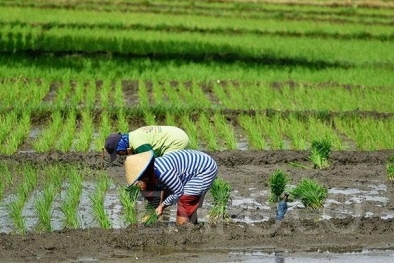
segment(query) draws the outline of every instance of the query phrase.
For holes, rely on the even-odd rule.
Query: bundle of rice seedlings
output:
[[[226,181],[223,179],[219,177],[217,177],[214,181],[210,189],[210,193],[212,194],[213,200],[213,207],[209,212],[209,214],[210,218],[214,220],[227,219],[230,217],[228,213],[228,208],[227,206],[230,199],[231,189],[230,184]]]
[[[282,193],[285,191],[286,185],[288,183],[289,179],[288,175],[281,170],[280,169],[276,169],[272,175],[269,178],[270,191],[269,202],[278,202]]]
[[[311,154],[309,158],[313,163],[315,168],[323,169],[328,167],[329,163],[328,159],[331,151],[331,142],[326,139],[322,139],[320,140],[316,140],[312,141],[311,150]]]
[[[315,209],[323,207],[324,200],[328,197],[328,189],[324,186],[321,185],[316,181],[312,179],[304,178],[296,187],[291,190],[291,194],[295,199],[299,199],[303,204],[307,208]]]
[[[136,203],[136,202],[141,191],[140,188],[134,185],[132,185],[126,188],[127,193],[128,192],[131,204],[132,203]]]
[[[143,223],[146,225],[154,224],[158,222],[159,216],[157,215],[154,207],[150,205],[147,205],[145,214],[143,219]]]

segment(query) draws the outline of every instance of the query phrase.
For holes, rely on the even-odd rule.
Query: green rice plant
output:
[[[99,133],[95,139],[94,140],[94,150],[98,151],[102,151],[101,150],[104,145],[105,138],[112,132],[112,125],[110,116],[108,111],[102,111],[100,118],[99,128],[98,126]]]
[[[173,113],[167,112],[165,115],[165,121],[166,125],[173,126],[177,126],[177,124],[175,120],[175,116],[176,117]]]
[[[38,217],[39,229],[43,229],[48,232],[52,231],[51,222],[52,212],[51,207],[52,203],[57,192],[55,185],[49,183],[48,185],[44,186],[44,190],[36,200],[35,202],[35,206],[37,217]]]
[[[69,102],[71,109],[75,109],[79,106],[80,102],[82,104],[84,100],[84,91],[85,89],[84,84],[82,80],[78,80],[73,86],[73,90],[71,94],[70,93],[70,98]]]
[[[253,117],[248,115],[243,115],[239,116],[238,120],[243,129],[246,131],[248,140],[249,148],[252,149],[265,149],[267,145],[263,135],[261,133],[260,121],[257,117]]]
[[[140,82],[136,85],[138,85],[138,95],[139,105],[142,109],[143,108],[147,107],[147,105],[150,105],[148,87],[148,83],[142,82],[141,84]]]
[[[220,80],[219,82],[215,82],[213,85],[213,92],[216,97],[216,99],[219,103],[220,104],[224,106],[222,107],[229,108],[235,108],[239,105],[234,104],[234,102],[230,99],[228,93],[227,95],[226,89],[224,89],[220,83]]]
[[[215,125],[216,129],[219,133],[220,138],[223,138],[224,142],[227,147],[225,148],[232,150],[237,149],[237,144],[232,126],[228,124],[224,116],[221,114],[216,113],[213,118]]]
[[[218,149],[216,133],[214,132],[214,128],[206,114],[202,113],[200,113],[198,123],[199,129],[200,127],[200,132],[204,140],[206,141],[208,150],[216,150]]]
[[[269,178],[270,194],[269,198],[269,202],[278,202],[280,201],[280,197],[285,190],[287,184],[290,180],[289,176],[284,172],[280,169],[276,169],[270,176]]]
[[[319,184],[316,180],[305,178],[303,178],[290,192],[295,199],[299,199],[303,204],[306,208],[317,209],[323,207],[324,202],[328,195],[328,189],[324,186]]]
[[[323,169],[329,167],[329,162],[328,160],[330,155],[331,149],[331,142],[326,139],[322,139],[320,140],[312,140],[311,153],[308,158],[313,162],[315,168]]]
[[[271,139],[271,148],[275,150],[275,149],[280,150],[284,149],[284,134],[286,122],[280,115],[281,114],[275,114],[270,120],[267,124],[267,130]]]
[[[111,227],[111,223],[109,219],[108,215],[105,210],[104,204],[105,194],[108,188],[109,188],[110,180],[107,175],[101,174],[98,179],[95,190],[93,194],[89,195],[89,197],[92,203],[94,216],[101,228],[106,229],[112,228]]]
[[[14,225],[15,229],[18,233],[26,233],[27,231],[26,223],[22,213],[25,202],[23,199],[17,198],[17,199],[9,203],[7,206],[8,213]]]
[[[116,107],[120,107],[120,108],[124,107],[125,103],[124,96],[122,88],[122,84],[121,81],[117,80],[113,80],[115,81],[111,81],[111,87],[112,85],[113,94],[111,97],[111,98],[113,101],[113,105],[116,105]],[[109,80],[108,81],[109,83]]]
[[[0,163],[0,181],[4,187],[6,187],[12,185],[13,183],[12,169],[13,165],[3,160],[1,160]],[[0,199],[1,197],[3,195],[0,195]]]
[[[17,123],[17,115],[16,111],[12,111],[12,112],[7,113],[9,114],[0,115],[0,142],[1,144],[4,140],[5,141],[7,135],[12,131],[14,122],[15,123]]]
[[[24,206],[28,199],[31,193],[36,186],[37,182],[37,170],[31,165],[27,164],[16,172],[23,174],[23,180],[21,184],[17,187],[16,192],[15,199],[7,205],[8,212],[17,232],[22,233],[26,233],[27,230],[25,218],[23,216],[23,210]]]
[[[57,142],[55,148],[56,149],[63,152],[68,152],[71,148],[75,135],[76,125],[76,112],[73,110],[69,112],[62,129],[62,131],[56,141]]]
[[[37,151],[38,152],[44,152],[50,150],[53,146],[55,142],[57,135],[61,129],[62,124],[63,122],[62,115],[60,111],[53,111],[51,117],[52,119],[50,123],[48,123],[47,127],[45,127],[39,137],[32,143],[33,149]]]
[[[146,208],[145,214],[143,218],[143,221],[145,225],[149,225],[154,224],[158,222],[159,217],[156,212],[154,207],[150,205],[147,205]]]
[[[3,145],[4,153],[7,154],[12,154],[17,152],[19,147],[28,135],[30,131],[31,127],[30,116],[31,112],[27,110],[24,112],[22,112],[20,118],[16,121],[17,125],[13,126],[13,131],[7,137]]]
[[[117,112],[117,116],[116,129],[118,131],[127,131],[129,128],[128,117],[126,115],[124,108],[119,108]]]
[[[100,88],[99,93],[101,103],[100,107],[104,108],[105,109],[109,109],[112,104],[111,100],[110,102],[111,95],[110,97],[111,90],[111,86],[109,82],[103,82],[103,83]]]
[[[388,159],[386,165],[387,179],[390,181],[394,181],[394,155],[391,155]]]
[[[340,150],[343,148],[342,143],[342,141],[336,131],[334,131],[332,121],[330,121],[328,117],[325,117],[326,112],[322,112],[320,118],[318,118],[315,116],[309,116],[307,120],[307,127],[309,136],[312,140],[318,140],[317,136],[319,136],[326,139],[326,140],[330,142],[331,146],[331,148],[337,148],[335,149]]]
[[[134,186],[129,186],[128,188],[124,189],[123,187],[118,189],[119,194],[121,205],[122,203],[124,217],[126,222],[132,224],[138,223],[136,204],[138,197],[140,193],[140,189],[138,187]]]
[[[76,139],[73,147],[77,152],[81,151],[86,153],[89,149],[92,139],[92,134],[94,133],[94,129],[93,118],[92,118],[90,110],[85,110],[81,112],[82,118],[82,119],[80,123],[79,129],[76,135]]]
[[[300,121],[299,121],[295,115],[296,114],[291,114],[288,118],[288,125],[287,134],[292,143],[293,149],[298,150],[305,150],[307,149],[307,145],[306,138],[307,138],[306,133],[306,128],[304,124]]]
[[[390,181],[394,181],[394,163],[391,162],[386,164],[387,178]]]
[[[157,124],[156,117],[150,110],[146,109],[143,110],[144,121],[146,125],[155,125]]]
[[[192,119],[191,119],[189,115],[182,115],[181,118],[181,122],[185,130],[189,136],[190,141],[189,146],[189,148],[194,149],[198,149],[199,147],[198,139],[197,135],[198,133],[197,126]]]
[[[231,187],[229,183],[222,178],[221,177],[217,177],[214,181],[210,189],[210,192],[213,198],[213,208],[209,211],[209,215],[212,220],[218,220],[229,219],[228,209],[228,205],[230,200],[231,191]]]
[[[68,170],[68,185],[66,195],[63,199],[61,203],[60,209],[62,213],[63,213],[65,217],[64,222],[64,226],[70,228],[80,228],[80,222],[78,219],[78,207],[82,193],[82,176],[78,172],[76,167],[71,166]]]

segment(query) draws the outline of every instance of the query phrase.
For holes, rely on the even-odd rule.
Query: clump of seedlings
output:
[[[317,209],[323,207],[324,201],[328,195],[328,189],[324,186],[320,184],[315,180],[306,178],[303,178],[296,187],[291,190],[291,193],[294,198],[300,200],[306,208]]]
[[[154,207],[150,205],[147,205],[146,208],[146,210],[143,221],[145,225],[149,225],[154,224],[158,222],[159,216],[157,215]]]
[[[110,180],[108,176],[104,174],[100,174],[98,180],[95,190],[93,194],[89,195],[89,199],[91,200],[93,209],[94,216],[101,228],[106,229],[112,228],[111,227],[111,223],[108,215],[105,210],[104,204],[105,194],[110,184]]]
[[[314,168],[323,169],[329,167],[329,161],[328,161],[331,150],[332,145],[331,144],[327,139],[323,139],[319,140],[314,140],[312,141],[311,150],[311,155],[310,153],[309,159],[313,162],[314,166]]]
[[[78,207],[82,193],[82,181],[83,181],[82,177],[78,172],[77,168],[70,166],[67,171],[68,177],[68,187],[64,197],[61,204],[60,209],[64,215],[65,219],[64,220],[64,226],[68,228],[72,228],[76,229],[76,228],[80,227],[80,222],[78,218]]]
[[[390,156],[386,164],[387,178],[390,181],[394,181],[394,155],[393,155],[391,156]]]
[[[276,169],[272,175],[269,178],[270,191],[269,202],[276,202],[280,201],[280,197],[285,190],[287,184],[290,179],[288,175],[280,169]]]
[[[228,219],[230,217],[228,213],[228,205],[230,198],[231,191],[231,187],[229,183],[222,178],[218,177],[214,180],[214,181],[210,189],[210,192],[213,198],[213,208],[209,211],[209,215],[211,219],[216,220]]]

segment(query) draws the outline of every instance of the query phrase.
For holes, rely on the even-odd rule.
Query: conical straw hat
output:
[[[135,183],[144,173],[147,169],[148,166],[151,162],[153,158],[153,151],[147,151],[149,152],[145,152],[128,156],[125,161],[125,167],[126,179],[127,183],[129,186]]]

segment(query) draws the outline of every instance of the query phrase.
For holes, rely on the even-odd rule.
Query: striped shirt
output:
[[[160,184],[162,184],[166,190],[172,192],[162,203],[167,206],[174,204],[183,195],[195,195],[200,196],[206,193],[212,184],[217,175],[218,171],[216,162],[208,155],[200,151],[194,150],[179,150],[164,155],[160,157],[155,158],[155,173]]]

